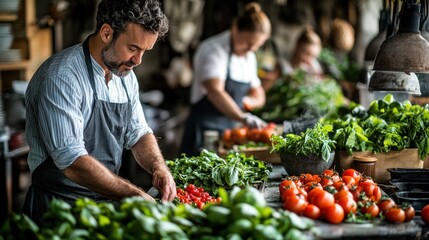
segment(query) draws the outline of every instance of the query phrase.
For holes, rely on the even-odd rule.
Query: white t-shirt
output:
[[[193,69],[194,67],[194,77],[191,89],[191,103],[195,103],[202,99],[207,93],[207,92],[202,83],[208,79],[215,78],[225,81],[227,76],[228,62],[231,50],[230,44],[231,36],[230,31],[225,31],[202,41],[194,56]],[[257,62],[255,52],[249,52],[243,56],[238,56],[234,54],[231,57],[229,68],[230,68],[230,77],[235,80],[246,83],[250,83],[252,88],[261,86],[261,82],[257,75]]]

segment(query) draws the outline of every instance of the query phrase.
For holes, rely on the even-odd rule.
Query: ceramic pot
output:
[[[332,165],[334,160],[335,152],[331,152],[330,156],[328,161],[323,161],[322,156],[310,155],[297,155],[290,153],[280,153],[281,162],[289,176],[298,176],[302,173],[321,174],[325,169],[330,169]]]

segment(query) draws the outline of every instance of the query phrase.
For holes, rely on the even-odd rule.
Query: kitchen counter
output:
[[[416,216],[412,221],[406,223],[396,224],[392,224],[385,221],[377,221],[359,224],[355,223],[343,223],[335,225],[326,223],[322,221],[316,220],[316,226],[318,226],[320,230],[319,235],[321,239],[378,239],[376,240],[385,239],[429,239],[429,227],[424,225],[423,221],[421,220],[420,216]],[[282,165],[274,165],[272,173],[270,175],[269,179],[265,185],[263,192],[268,205],[274,208],[281,208],[282,206],[278,187],[283,178],[287,176],[287,174]]]

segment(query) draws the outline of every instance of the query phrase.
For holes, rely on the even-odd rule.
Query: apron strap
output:
[[[83,49],[85,57],[85,61],[87,68],[88,73],[91,85],[93,89],[95,99],[98,99],[97,90],[96,92],[95,84],[94,75],[93,71],[91,58],[89,50],[89,38],[92,36],[88,36],[84,42],[83,45]]]

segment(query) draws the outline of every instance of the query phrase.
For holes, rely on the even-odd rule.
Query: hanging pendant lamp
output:
[[[369,83],[368,87],[368,91],[372,92],[375,91],[383,91],[401,93],[406,93],[414,95],[421,95],[419,81],[416,74],[412,73],[408,74],[404,72],[384,71],[376,71],[372,76]]]
[[[380,47],[375,60],[373,70],[380,71],[390,71],[423,73],[424,72],[429,73],[429,42],[424,39],[419,31],[420,21],[420,3],[411,3],[407,2],[403,4],[400,19],[400,23],[398,31],[395,35],[385,40]]]

